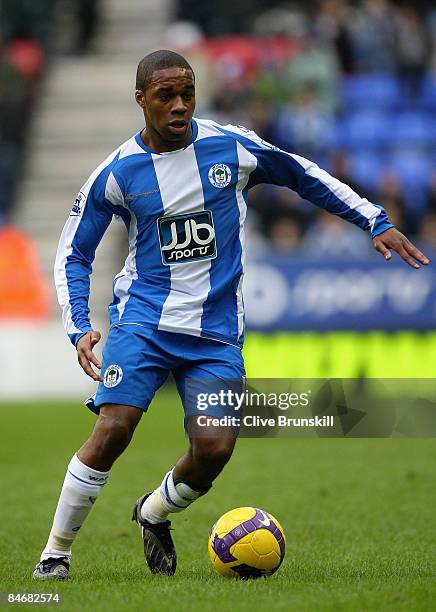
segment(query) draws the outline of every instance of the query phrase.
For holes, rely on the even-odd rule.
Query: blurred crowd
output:
[[[12,0],[1,0],[0,5],[0,170],[0,219],[8,214],[12,206],[15,186],[22,164],[22,152],[38,82],[45,64],[45,43],[47,39],[53,0],[38,0],[38,2],[19,2]]]
[[[436,245],[436,7],[430,3],[405,1],[395,3],[388,0],[366,0],[350,2],[339,0],[300,3],[254,0],[222,1],[215,7],[198,0],[183,0],[178,3],[175,22],[166,30],[165,41],[189,57],[197,74],[199,108],[196,116],[211,116],[222,123],[240,124],[253,129],[264,139],[287,150],[309,158],[370,200],[383,205],[396,225],[419,242]],[[359,256],[372,246],[361,231],[309,205],[289,190],[268,186],[260,186],[251,191],[251,215],[249,221],[255,252],[273,246],[278,250],[320,255],[331,254]]]
[[[13,205],[16,187],[23,164],[26,138],[32,114],[32,110],[38,94],[38,87],[50,53],[53,49],[53,24],[60,22],[57,10],[70,15],[70,23],[62,32],[62,36],[68,31],[68,41],[67,46],[59,40],[61,50],[71,53],[85,53],[94,34],[97,20],[97,0],[0,0],[0,226],[7,219]]]

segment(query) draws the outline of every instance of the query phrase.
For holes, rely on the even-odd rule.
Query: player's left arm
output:
[[[301,197],[310,201],[317,206],[350,222],[357,225],[370,233],[374,248],[384,256],[385,260],[389,261],[392,257],[391,251],[395,251],[410,266],[415,269],[420,268],[420,263],[425,265],[429,264],[429,259],[413,245],[408,238],[396,229],[390,221],[383,207],[375,204],[360,196],[347,185],[320,168],[314,163],[302,157],[278,150],[271,153],[274,157],[278,157],[275,171],[277,175],[286,169],[293,174],[289,186],[297,191]],[[284,177],[278,176],[279,181]]]
[[[361,197],[348,186],[332,176],[313,162],[302,157],[282,150],[264,141],[253,132],[239,126],[227,126],[221,130],[234,136],[253,157],[255,165],[248,182],[248,188],[260,183],[266,183],[289,187],[297,192],[302,198],[331,213],[337,215],[369,232],[372,238],[375,249],[382,254],[388,262],[392,256],[391,251],[395,251],[408,264],[415,269],[420,267],[419,264],[429,264],[428,258],[422,253],[400,232],[391,223],[383,207]]]

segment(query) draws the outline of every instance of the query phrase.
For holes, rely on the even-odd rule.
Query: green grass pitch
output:
[[[29,577],[47,536],[67,462],[90,431],[95,417],[78,403],[0,405],[2,426],[1,457],[0,591],[59,592],[63,597],[62,611],[196,611],[363,610],[435,610],[436,590],[436,490],[435,481],[436,445],[432,439],[255,439],[239,441],[233,458],[209,494],[173,520],[179,563],[175,577],[154,577],[149,574],[143,560],[138,527],[130,521],[131,507],[138,496],[148,489],[153,488],[186,447],[178,398],[170,387],[159,392],[148,415],[143,418],[131,446],[113,468],[110,482],[97,502],[75,543],[71,579],[65,583],[34,583]],[[216,574],[207,558],[206,543],[211,524],[224,512],[240,505],[254,505],[270,511],[281,521],[287,536],[287,552],[283,566],[273,577],[256,581],[229,581]]]

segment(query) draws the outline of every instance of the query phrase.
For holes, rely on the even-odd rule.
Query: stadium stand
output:
[[[10,212],[14,198],[16,182],[20,172],[24,143],[38,84],[44,68],[48,36],[52,19],[54,0],[43,0],[37,3],[4,0],[0,5],[0,175],[0,223]]]

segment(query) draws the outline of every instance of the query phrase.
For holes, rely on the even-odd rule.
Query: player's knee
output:
[[[193,445],[192,451],[194,456],[194,459],[205,466],[209,465],[216,466],[224,466],[229,460],[233,452],[234,442],[232,439],[196,439]]]
[[[95,442],[102,452],[122,452],[129,444],[133,434],[133,430],[129,423],[124,419],[117,417],[100,416],[95,431]]]

